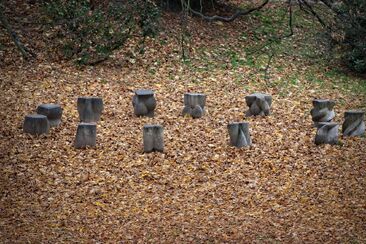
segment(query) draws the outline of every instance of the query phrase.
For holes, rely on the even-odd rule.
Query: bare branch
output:
[[[245,10],[239,10],[233,15],[229,17],[217,16],[218,15],[210,16],[206,16],[201,13],[190,8],[189,9],[190,12],[208,21],[217,21],[230,22],[241,16],[250,14],[251,13],[255,11],[257,11],[261,9],[270,2],[268,1],[270,0],[265,0],[262,4],[254,8],[249,9],[244,11]]]
[[[340,18],[343,16],[342,12],[341,12],[332,5],[329,1],[325,0],[319,0],[331,10]]]
[[[311,14],[308,10],[304,8],[302,1],[303,0],[297,0],[299,7],[301,10],[308,14]]]
[[[285,35],[281,38],[286,38],[292,36],[294,34],[293,25],[293,14],[291,0],[288,0],[288,5],[289,17],[288,24],[290,31],[290,33],[286,35]]]
[[[269,69],[271,65],[271,62],[274,57],[275,54],[272,52],[271,54],[267,54],[268,58],[266,66],[263,71],[264,71],[265,78],[268,79],[269,77]]]
[[[331,29],[323,20],[318,14],[307,1],[308,0],[301,0],[302,3],[306,6],[313,16],[317,17],[316,18],[323,27],[329,30],[331,30]]]

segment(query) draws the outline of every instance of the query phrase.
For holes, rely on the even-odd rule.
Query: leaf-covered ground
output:
[[[317,146],[313,143],[315,132],[309,112],[314,98],[330,98],[336,100],[336,122],[342,123],[344,110],[356,108],[365,109],[365,93],[360,92],[366,81],[342,74],[322,59],[327,50],[311,45],[319,40],[309,32],[315,24],[307,18],[296,21],[295,36],[275,47],[276,55],[269,70],[268,77],[263,77],[261,57],[250,58],[245,51],[248,46],[257,44],[268,31],[256,27],[265,13],[276,13],[272,7],[262,14],[244,18],[232,23],[207,23],[195,18],[189,18],[190,35],[187,45],[190,59],[182,63],[178,29],[179,17],[173,14],[164,14],[163,23],[164,29],[157,39],[147,39],[145,54],[137,56],[133,39],[110,60],[98,66],[79,68],[69,62],[57,62],[40,53],[38,60],[31,63],[22,62],[15,56],[5,56],[1,69],[0,150],[0,241],[7,243],[73,242],[204,243],[294,242],[299,243],[366,243],[366,138],[340,138],[340,145],[334,146],[325,145]],[[76,98],[84,95],[103,96],[105,107],[101,120],[97,125],[97,147],[79,150],[72,148],[78,122]],[[25,114],[33,113],[40,103],[60,103],[63,108],[62,124],[45,136],[33,137],[22,132],[22,125]],[[139,118],[134,116],[131,103],[134,89],[149,88],[155,91],[158,104],[155,118]],[[244,96],[254,92],[272,93],[273,99],[272,115],[268,117],[244,118],[245,105]],[[164,125],[165,153],[144,154],[142,150],[142,126],[148,123],[158,123]],[[184,92],[202,92],[207,94],[207,114],[201,119],[181,117]],[[250,148],[237,149],[228,145],[227,123],[244,120],[249,122],[253,144]],[[3,39],[11,49],[11,42],[2,35]],[[46,48],[47,42],[36,44]],[[11,53],[8,48],[0,54]]]

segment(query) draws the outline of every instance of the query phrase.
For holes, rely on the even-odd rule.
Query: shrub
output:
[[[133,31],[138,27],[142,29],[143,35],[150,35],[157,32],[158,15],[158,11],[155,5],[149,1],[130,1],[124,2],[110,1],[99,5],[93,2],[86,0],[51,0],[44,3],[44,10],[49,19],[49,23],[55,27],[58,31],[58,38],[56,38],[57,43],[55,43],[62,51],[63,56],[68,59],[74,59],[80,64],[94,64],[102,61],[108,58],[114,50],[122,47]],[[137,26],[136,22],[140,22],[139,26]],[[144,10],[139,12],[139,8]]]
[[[150,36],[154,37],[158,32],[159,27],[158,24],[158,20],[160,17],[160,12],[156,5],[151,2],[145,2],[145,3],[146,4],[138,5],[140,16],[139,21],[139,25],[142,31],[142,35],[145,37]]]
[[[343,40],[343,44],[345,44],[346,50],[344,57],[345,62],[349,68],[359,73],[366,73],[366,0],[343,0],[340,5],[336,6],[337,8],[339,19],[337,25],[343,32],[344,37]]]

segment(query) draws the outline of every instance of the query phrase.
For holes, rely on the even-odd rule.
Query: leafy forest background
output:
[[[159,33],[162,29],[162,11],[171,11],[182,20],[174,27],[181,32],[175,37],[179,39],[183,59],[189,58],[185,54],[189,40],[188,18],[197,17],[207,21],[230,22],[248,14],[261,15],[259,26],[253,26],[254,31],[265,29],[259,39],[269,42],[263,45],[262,49],[279,42],[286,37],[293,35],[294,20],[304,14],[312,16],[323,28],[324,38],[332,55],[351,70],[361,74],[366,72],[366,3],[361,0],[345,0],[341,1],[325,0],[315,2],[307,0],[287,1],[229,1],[199,0],[133,1],[123,0],[115,1],[111,0],[107,1],[77,0],[65,1],[61,0],[41,1],[32,0],[25,2],[24,6],[17,5],[16,1],[2,1],[0,6],[1,20],[2,25],[24,58],[35,58],[38,52],[46,51],[37,49],[37,44],[27,40],[27,32],[26,27],[33,27],[38,29],[38,41],[48,42],[48,51],[52,53],[57,52],[57,57],[74,61],[79,64],[95,64],[106,60],[115,50],[122,49],[128,39],[132,37],[136,39],[136,47],[140,52],[144,52],[144,44],[147,37],[154,37],[161,39]],[[261,9],[270,3],[277,4],[276,13],[272,11],[260,13]],[[3,55],[10,52],[11,47],[7,47],[3,43],[0,47]],[[288,22],[287,26],[280,22]],[[278,33],[285,33],[281,37]]]

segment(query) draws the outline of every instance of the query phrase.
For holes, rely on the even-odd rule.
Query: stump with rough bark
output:
[[[249,123],[247,122],[241,122],[237,123],[230,123],[228,126],[228,130],[230,138],[230,145],[234,146],[239,148],[249,146],[251,145],[251,140],[249,132]]]
[[[154,92],[151,90],[137,90],[136,92],[135,90],[135,95],[133,96],[132,103],[134,108],[134,112],[136,116],[144,116],[153,117],[154,115],[154,111],[156,107],[156,100],[154,96]]]
[[[311,111],[311,113],[312,119],[315,125],[320,122],[330,122],[335,116],[335,111],[334,113],[333,108],[335,105],[335,101],[326,99],[314,99],[313,102],[313,108]]]
[[[80,121],[86,123],[97,122],[99,121],[104,107],[102,98],[98,97],[79,97],[77,101],[77,107],[79,115]]]
[[[255,116],[259,115],[262,116],[266,116],[270,114],[270,110],[272,102],[272,98],[270,95],[259,93],[255,93],[245,97],[246,103],[249,108],[246,112],[244,116]]]
[[[156,151],[161,152],[163,152],[164,148],[163,131],[163,127],[160,125],[145,125],[143,128],[143,142],[144,152],[147,153]]]
[[[61,123],[62,109],[60,105],[56,104],[42,104],[37,107],[37,113],[43,115],[47,116],[47,118],[51,127],[56,127]]]
[[[183,116],[188,114],[194,118],[200,118],[203,116],[205,112],[206,96],[205,94],[193,93],[187,93],[185,94],[184,95],[184,107],[182,113]]]
[[[365,127],[364,116],[365,112],[360,110],[349,110],[344,113],[345,118],[344,122],[342,126],[342,132],[344,136],[361,136],[365,135]]]
[[[86,148],[87,146],[94,147],[96,146],[96,124],[94,123],[85,123],[83,122],[78,125],[74,146],[76,148]]]
[[[338,144],[338,132],[339,126],[337,123],[333,122],[320,122],[316,124],[317,130],[317,132],[315,138],[315,144],[319,145],[320,144]]]
[[[48,121],[47,116],[38,114],[33,114],[31,115],[26,115],[25,118],[23,125],[23,131],[26,133],[32,134],[33,135],[48,134],[50,126]]]

